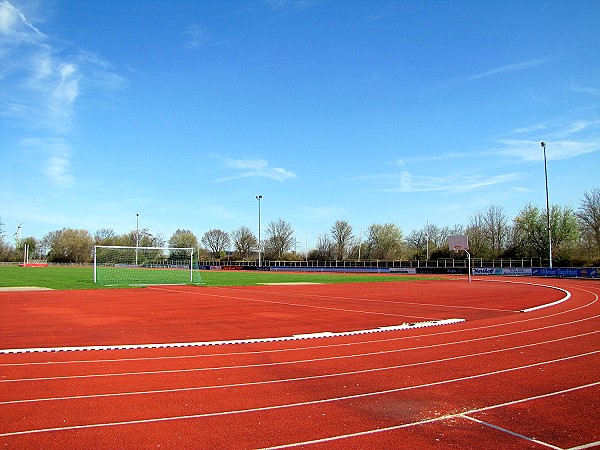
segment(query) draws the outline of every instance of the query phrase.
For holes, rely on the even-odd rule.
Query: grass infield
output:
[[[437,277],[429,277],[386,274],[350,274],[328,273],[293,273],[250,271],[199,271],[205,286],[242,286],[272,283],[348,283],[356,282],[407,281],[430,279],[429,280],[441,279]],[[36,267],[0,266],[0,287],[17,287],[32,286],[63,290],[84,289],[106,289],[107,287],[93,283],[93,269],[89,267],[60,267],[56,266]]]

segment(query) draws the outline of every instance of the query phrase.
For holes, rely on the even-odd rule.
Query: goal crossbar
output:
[[[198,268],[194,266],[194,248],[153,247],[115,246],[94,246],[94,283],[110,286],[121,285],[156,285],[179,284],[197,284],[202,283]]]

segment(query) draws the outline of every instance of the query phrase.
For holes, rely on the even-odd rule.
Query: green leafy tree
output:
[[[549,243],[546,211],[530,204],[522,209],[514,220],[511,247],[511,253],[519,257],[532,257],[547,258],[549,254]],[[553,249],[553,259],[566,260],[573,256],[573,252],[579,239],[577,219],[573,210],[569,207],[562,207],[554,205],[550,209],[550,231]]]
[[[64,228],[64,229],[51,232],[46,235],[43,239],[43,246],[48,249],[47,259],[51,262],[86,263],[91,261],[93,248],[93,239],[91,235],[87,230],[79,229]]]
[[[367,258],[372,259],[392,260],[401,258],[404,250],[403,239],[403,234],[401,228],[395,224],[390,223],[384,224],[374,224],[370,226],[368,230],[367,249]]]
[[[189,230],[178,229],[170,238],[168,242],[169,247],[180,248],[197,248],[198,244],[198,240],[194,233]]]

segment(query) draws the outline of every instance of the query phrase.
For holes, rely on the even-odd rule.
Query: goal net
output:
[[[106,286],[131,285],[157,285],[180,284],[201,284],[202,280],[198,269],[193,266],[193,248],[132,247],[120,246],[94,246],[94,282]]]

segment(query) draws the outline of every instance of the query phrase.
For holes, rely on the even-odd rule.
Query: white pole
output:
[[[138,263],[138,257],[139,237],[139,213],[136,213],[136,241],[135,260],[135,264],[137,267]]]
[[[96,285],[97,281],[97,246],[94,246],[94,263],[93,261],[94,268],[94,272],[93,270],[94,276],[94,282]]]
[[[255,197],[258,201],[258,266],[260,269],[261,265],[261,203],[262,195],[259,195]]]
[[[193,281],[193,255],[194,249],[192,248],[191,247],[190,265],[190,283],[194,282]]]
[[[471,256],[469,252],[465,249],[464,251],[465,251],[468,257],[468,282],[471,283]]]

